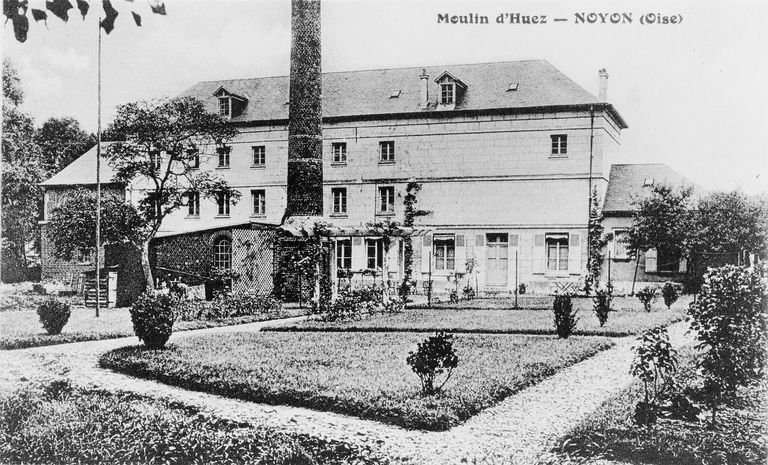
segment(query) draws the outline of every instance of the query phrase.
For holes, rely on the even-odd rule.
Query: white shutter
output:
[[[479,272],[480,279],[484,279],[482,274],[484,270],[485,266],[486,259],[485,236],[484,234],[476,234],[474,240],[475,240],[474,249],[474,255],[476,262],[475,271]]]
[[[352,237],[351,263],[351,267],[353,271],[359,271],[365,269],[367,261],[366,258],[366,250],[364,241],[362,237]]]
[[[428,273],[430,269],[430,259],[432,251],[432,238],[431,234],[427,234],[422,237],[422,245],[421,268],[422,273]]]
[[[679,267],[678,271],[681,273],[686,273],[687,271],[687,260],[685,257],[681,257],[679,263]]]
[[[654,248],[645,251],[645,272],[648,273],[657,272],[657,250]]]
[[[457,234],[455,237],[455,271],[458,273],[466,273],[466,251],[465,236],[461,234]]]
[[[388,272],[393,273],[397,272],[399,267],[398,262],[399,239],[395,238],[391,238],[390,248],[386,257],[387,261]]]
[[[569,274],[582,274],[581,265],[582,261],[581,252],[581,238],[579,233],[571,233],[570,237],[568,255],[569,258],[568,263]]]
[[[533,259],[532,269],[534,274],[543,274],[545,269],[546,252],[545,247],[545,239],[544,234],[534,234]]]

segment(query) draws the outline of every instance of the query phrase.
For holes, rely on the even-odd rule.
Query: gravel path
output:
[[[596,409],[603,400],[627,386],[633,380],[629,374],[634,337],[615,339],[616,346],[593,357],[561,371],[446,432],[409,431],[396,427],[343,415],[294,407],[258,404],[180,389],[155,382],[130,377],[99,368],[97,364],[98,356],[108,350],[137,343],[137,338],[130,338],[86,342],[12,351],[0,351],[0,388],[5,389],[30,380],[65,377],[82,386],[131,391],[140,394],[171,399],[203,408],[221,417],[313,436],[344,441],[383,452],[395,461],[430,464],[470,463],[485,464],[532,464],[544,455],[554,441]],[[276,322],[260,322],[244,325],[206,329],[174,333],[171,341],[199,334],[221,334],[229,332],[257,331]],[[675,346],[691,344],[691,336],[686,334],[686,325],[682,322],[670,326],[670,339]],[[300,317],[279,321],[283,323],[298,321]]]

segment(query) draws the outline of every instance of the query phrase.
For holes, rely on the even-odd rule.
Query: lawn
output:
[[[402,331],[431,332],[440,330],[469,333],[538,334],[555,334],[552,310],[409,310],[400,313],[380,314],[357,320],[338,322],[324,322],[317,320],[308,320],[297,323],[266,329],[270,331],[334,331],[397,332]],[[616,337],[637,334],[647,329],[683,320],[686,314],[679,311],[669,311],[665,309],[650,312],[631,310],[612,311],[605,326],[601,327],[595,314],[590,310],[578,310],[579,319],[575,331],[575,335],[594,335]]]
[[[95,310],[82,307],[72,307],[70,319],[59,335],[49,335],[44,331],[35,311],[12,311],[0,312],[0,349],[16,349],[65,343],[133,336],[133,328],[128,308],[117,308],[101,309],[99,318],[95,318]],[[247,323],[297,315],[297,312],[284,310],[279,313],[268,313],[215,320],[177,321],[174,326],[174,331],[180,331],[210,327]]]
[[[484,310],[515,310],[515,298],[510,296],[502,297],[495,297],[479,298],[452,303],[444,300],[433,302],[432,309],[461,309]],[[527,309],[534,310],[551,309],[555,296],[542,294],[525,294],[519,296],[517,309]],[[642,311],[643,307],[637,297],[622,296],[613,298],[612,308],[618,311]],[[591,311],[593,305],[591,297],[583,297],[575,296],[572,301],[575,309],[586,311]],[[682,295],[677,302],[672,304],[669,310],[679,312],[685,312],[692,299],[692,295]],[[662,298],[658,295],[652,306],[653,311],[667,311]],[[419,296],[421,303],[409,305],[409,308],[428,309],[423,296]]]
[[[628,388],[607,400],[589,417],[558,442],[558,446],[552,450],[554,457],[551,463],[583,463],[585,459],[597,459],[602,458],[618,462],[653,464],[763,464],[768,462],[768,386],[765,381],[757,386],[740,390],[738,397],[732,404],[718,411],[718,424],[713,428],[708,425],[709,411],[703,411],[705,421],[694,423],[663,419],[653,427],[645,428],[637,427],[633,421],[634,404],[643,399],[643,385],[638,381]],[[696,355],[691,348],[681,351],[678,380],[682,389],[696,402],[703,403],[701,399],[701,382],[695,375]]]
[[[202,391],[263,403],[299,406],[357,416],[413,429],[446,430],[564,367],[574,364],[613,345],[608,338],[580,337],[563,340],[546,336],[497,335],[458,335],[454,342],[460,363],[440,396],[422,397],[418,378],[405,362],[407,356],[426,335],[415,333],[237,333],[215,336],[195,336],[173,343],[165,350],[146,350],[138,346],[119,349],[104,354],[100,360],[101,366],[139,377],[153,379],[187,389]]]
[[[219,419],[182,405],[129,394],[72,389],[66,381],[59,380],[45,385],[22,388],[13,392],[0,392],[0,463],[119,463],[174,464],[242,463],[265,464],[307,464],[380,463],[380,459],[371,453],[363,453],[344,443],[322,440],[301,435],[288,435],[269,429]]]

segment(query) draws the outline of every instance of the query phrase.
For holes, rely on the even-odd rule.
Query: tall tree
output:
[[[80,126],[77,120],[71,117],[52,118],[45,121],[35,134],[35,139],[41,151],[43,167],[50,176],[60,171],[84,153],[96,143],[96,136],[86,133]]]
[[[34,131],[32,119],[21,110],[20,106],[23,102],[23,93],[18,75],[11,61],[6,59],[3,62],[3,120],[2,143],[2,208],[3,280],[24,279],[23,274],[12,277],[8,274],[13,270],[18,272],[27,268],[27,246],[34,243],[37,237],[39,212],[42,193],[39,184],[44,178],[44,174],[39,165],[40,151],[33,139]]]
[[[663,249],[672,256],[679,256],[687,247],[692,220],[692,189],[688,187],[675,188],[664,185],[658,185],[653,188],[651,195],[635,203],[636,209],[633,213],[632,226],[628,232],[627,247],[631,255],[637,257],[640,251],[646,251],[651,248]]]
[[[197,169],[198,164],[213,156],[228,154],[229,148],[225,144],[237,134],[237,130],[220,116],[206,111],[203,101],[188,97],[150,102],[142,101],[119,106],[112,127],[116,133],[125,135],[125,140],[109,144],[104,151],[116,173],[113,181],[128,186],[135,192],[140,193],[140,200],[134,206],[135,216],[124,212],[104,212],[105,216],[132,218],[129,228],[116,228],[107,239],[114,242],[122,234],[122,239],[139,249],[147,290],[155,288],[149,258],[149,247],[166,217],[191,202],[205,198],[236,202],[241,194],[229,187],[225,181],[210,171]],[[50,222],[54,243],[66,248],[76,247],[76,242],[59,236],[90,236],[90,209],[71,208],[66,215],[58,215]],[[116,208],[107,202],[102,209]],[[135,217],[142,218],[142,222],[135,221]],[[73,229],[83,234],[71,233]]]

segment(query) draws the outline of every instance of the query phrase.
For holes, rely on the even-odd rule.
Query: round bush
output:
[[[37,313],[44,328],[49,335],[55,335],[60,333],[68,321],[71,314],[69,304],[52,299],[49,300],[45,301],[37,308]]]
[[[131,308],[130,312],[135,334],[148,348],[155,349],[163,348],[171,335],[174,322],[176,318],[176,307],[179,301],[173,296],[149,291],[140,295]]]

